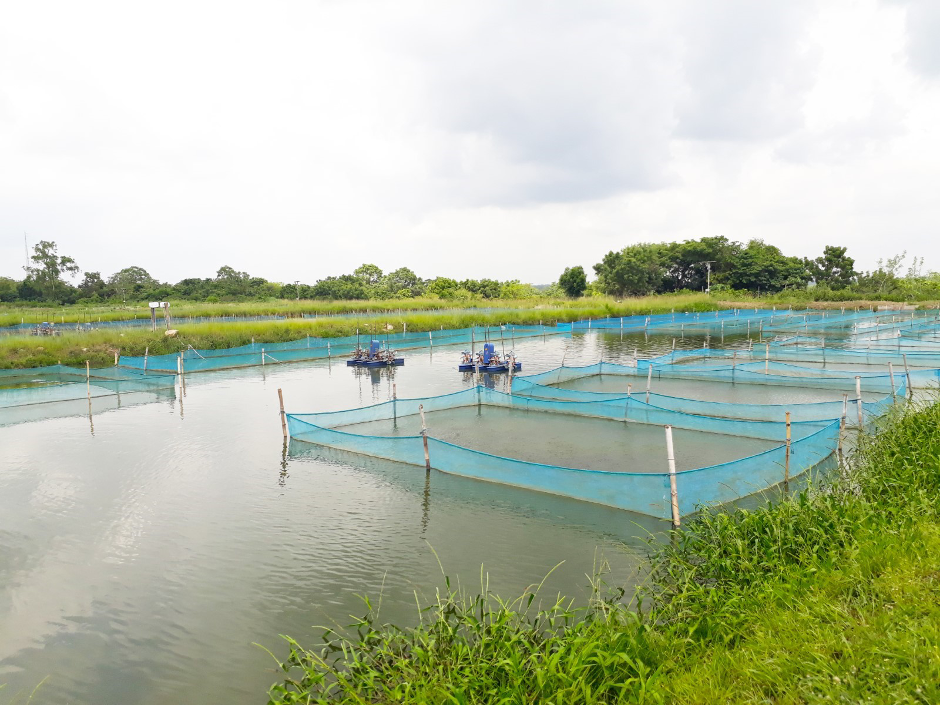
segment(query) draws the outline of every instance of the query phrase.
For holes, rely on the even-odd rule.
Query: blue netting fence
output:
[[[653,379],[689,379],[725,382],[831,389],[853,393],[856,388],[856,376],[860,378],[860,391],[891,395],[894,388],[896,396],[903,396],[907,390],[904,374],[889,375],[880,373],[810,368],[783,363],[747,362],[734,366],[730,364],[718,365],[651,365],[649,360],[638,360],[638,367],[616,364],[605,361],[587,366],[573,367],[563,367],[517,379],[545,385],[557,385],[584,377],[599,375],[617,375],[645,380],[649,377]],[[932,382],[937,385],[938,369],[912,371],[913,384],[918,374],[923,377],[918,381],[927,386]]]
[[[68,401],[130,393],[174,389],[175,375],[149,374],[115,368],[92,369],[86,378],[86,370],[60,365],[38,368],[0,370],[0,408]]]
[[[281,343],[257,343],[225,349],[188,349],[177,354],[146,356],[121,356],[120,367],[151,371],[176,372],[181,357],[185,373],[262,365],[273,365],[290,362],[348,356],[354,353],[358,346],[367,348],[371,339],[378,340],[392,349],[412,349],[448,345],[466,345],[469,350],[473,344],[479,349],[485,340],[493,342],[503,341],[506,346],[511,347],[518,339],[560,334],[555,327],[506,325],[420,332],[398,332],[364,333],[359,336],[328,338],[309,337]]]
[[[680,413],[733,419],[778,422],[790,411],[792,421],[827,421],[845,416],[845,425],[852,427],[858,426],[858,398],[854,395],[848,395],[845,407],[842,398],[831,401],[781,404],[766,404],[721,402],[665,395],[651,391],[648,395],[644,389],[639,389],[628,395],[623,391],[612,392],[577,390],[536,382],[536,378],[555,382],[557,370],[535,376],[515,377],[512,382],[513,394],[555,400],[582,401],[606,400],[610,402],[631,400],[630,404],[638,408],[655,407]],[[864,424],[881,414],[894,402],[891,394],[877,400],[861,401]],[[580,372],[577,378],[564,375],[566,381],[612,373],[606,368],[612,364],[606,363],[573,369]],[[901,394],[905,391],[901,387],[897,394]]]
[[[785,428],[784,422],[747,421],[704,417],[616,400],[580,402],[539,399],[506,394],[478,386],[454,394],[418,399],[400,399],[368,407],[337,412],[287,415],[290,436],[297,440],[418,466],[424,466],[422,437],[366,435],[344,431],[341,427],[417,415],[421,404],[427,413],[477,405],[511,408],[520,412],[541,412],[619,420],[629,424],[661,425],[783,442],[768,451],[722,464],[678,472],[680,514],[693,513],[699,506],[726,503],[776,485],[784,480],[786,468],[790,479],[828,459],[838,447],[840,420],[792,423],[792,441],[787,452],[784,444]],[[617,472],[562,467],[497,456],[437,439],[429,433],[428,442],[432,468],[448,473],[575,498],[663,518],[670,517],[669,473]],[[636,465],[640,459],[624,459],[625,466]]]

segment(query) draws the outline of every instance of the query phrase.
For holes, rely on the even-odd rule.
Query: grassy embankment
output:
[[[136,328],[99,329],[87,332],[64,332],[58,336],[0,336],[0,368],[36,367],[61,362],[66,365],[83,366],[86,359],[95,367],[113,365],[114,351],[119,348],[122,355],[142,355],[147,347],[151,354],[175,353],[189,346],[200,349],[226,348],[250,343],[253,337],[258,343],[299,339],[307,335],[325,337],[354,335],[358,329],[364,334],[385,330],[387,323],[400,332],[404,322],[410,331],[421,331],[462,328],[474,325],[494,325],[502,323],[555,325],[557,321],[572,321],[589,317],[624,316],[650,312],[667,313],[672,310],[705,311],[717,309],[719,305],[708,296],[694,294],[627,299],[620,302],[608,299],[586,299],[559,306],[546,306],[544,299],[541,308],[526,306],[495,311],[472,308],[454,311],[400,313],[396,310],[381,318],[352,316],[268,321],[246,321],[173,324],[180,331],[176,337],[167,338],[159,326],[157,332]]]
[[[635,612],[615,600],[595,600],[588,609],[576,610],[562,599],[538,610],[531,593],[507,603],[491,596],[473,598],[448,586],[421,615],[419,629],[404,629],[381,623],[371,610],[348,637],[327,633],[325,647],[309,651],[292,641],[283,679],[270,690],[272,702],[415,703],[728,703],[939,703],[939,406],[936,402],[901,408],[879,421],[878,435],[862,439],[860,451],[840,477],[824,487],[755,511],[709,512],[686,524],[673,544],[654,550],[652,579],[639,593],[644,612]]]
[[[171,301],[171,312],[175,318],[281,316],[290,318],[305,315],[334,316],[348,314],[451,311],[457,309],[552,309],[559,308],[596,311],[609,306],[617,307],[618,303],[611,297],[587,297],[573,300],[547,297],[538,297],[522,300],[480,299],[464,301],[429,298],[353,301],[283,300],[208,303],[204,302]],[[0,304],[0,327],[24,323],[36,324],[46,320],[61,323],[83,323],[132,319],[150,319],[146,300],[125,306],[107,304],[95,306],[76,305],[60,306],[15,306]],[[832,308],[878,305],[897,307],[899,302],[865,299],[846,301],[815,301],[805,292],[784,292],[757,298],[737,295],[741,293],[707,295],[695,293],[668,294],[624,299],[621,303],[631,307],[631,302],[653,302],[665,299],[694,299],[719,308],[792,305],[796,308]],[[937,308],[938,302],[910,302],[921,307]],[[649,304],[645,314],[652,308]]]
[[[95,368],[113,365],[114,350],[124,355],[142,355],[147,347],[154,354],[174,353],[188,346],[201,349],[225,348],[249,344],[253,338],[259,343],[293,340],[306,336],[341,336],[379,331],[388,323],[399,330],[404,322],[413,331],[448,329],[498,323],[535,324],[541,321],[552,326],[558,321],[676,311],[707,311],[721,308],[763,306],[765,301],[728,302],[705,294],[678,294],[630,298],[619,301],[609,298],[595,297],[569,301],[558,301],[542,298],[518,301],[491,300],[466,303],[466,308],[453,310],[454,303],[437,300],[398,300],[359,302],[284,301],[174,306],[174,316],[236,316],[322,314],[320,319],[293,318],[271,321],[239,321],[192,323],[176,321],[178,337],[166,338],[159,327],[156,333],[140,328],[112,328],[87,332],[67,332],[55,337],[39,337],[26,335],[0,336],[0,368],[37,367],[61,362],[66,365],[83,366],[87,359]],[[64,310],[49,310],[46,315],[61,312],[67,322],[93,318],[78,306]],[[102,320],[128,317],[129,310],[113,310],[102,315]],[[12,310],[7,310],[8,323],[18,322],[20,317]],[[874,302],[846,302],[845,306],[868,306]],[[840,303],[825,302],[822,307],[838,307]],[[376,317],[376,312],[386,312],[387,316]],[[428,307],[445,307],[433,311]]]

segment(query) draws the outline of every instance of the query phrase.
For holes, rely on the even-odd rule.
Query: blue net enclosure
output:
[[[789,445],[784,421],[751,421],[693,415],[626,400],[563,401],[507,394],[479,386],[453,394],[419,399],[398,399],[368,407],[338,412],[287,415],[289,434],[295,440],[419,466],[425,465],[419,405],[426,415],[430,466],[443,472],[570,497],[663,518],[671,517],[664,425],[674,429],[680,512],[688,515],[699,506],[726,503],[776,485],[824,462],[837,450],[840,427],[839,419],[792,422]]]
[[[547,399],[577,401],[629,400],[637,407],[649,406],[688,414],[733,419],[781,422],[789,412],[793,421],[825,421],[845,417],[845,426],[858,426],[860,416],[865,423],[883,412],[893,401],[892,394],[864,393],[862,397],[847,393],[846,400],[828,389],[796,391],[792,386],[783,387],[780,391],[763,386],[751,388],[746,384],[730,385],[725,381],[658,380],[651,392],[646,390],[646,377],[624,373],[635,369],[610,363],[601,363],[587,366],[560,368],[535,375],[515,377],[512,382],[513,394]],[[904,395],[904,386],[899,386],[895,394]],[[691,393],[699,393],[699,398],[691,397]],[[677,394],[664,394],[674,390]]]
[[[299,361],[351,356],[358,348],[368,346],[374,338],[390,349],[413,349],[444,345],[463,345],[479,349],[485,341],[504,341],[511,346],[516,339],[555,335],[561,333],[557,328],[544,326],[520,326],[508,325],[419,332],[397,332],[365,333],[361,336],[326,338],[307,337],[292,341],[276,343],[257,343],[226,349],[187,349],[177,354],[146,356],[121,356],[120,362],[121,367],[150,371],[178,372],[181,364],[185,373],[251,366],[270,365]]]
[[[116,406],[121,404],[122,394],[128,404],[152,398],[155,393],[174,394],[176,379],[175,375],[151,374],[114,368],[84,370],[60,365],[38,368],[0,370],[0,423],[7,424],[85,411],[71,403],[96,400],[96,409],[109,408],[111,399]]]

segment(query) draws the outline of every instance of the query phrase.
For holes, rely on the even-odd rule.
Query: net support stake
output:
[[[419,404],[419,409],[422,425],[421,434],[423,442],[424,453],[426,472],[431,471],[427,434],[427,430],[423,408],[423,405]]]
[[[671,505],[672,524],[674,529],[679,529],[680,525],[680,517],[678,501],[676,475],[676,471],[672,432],[672,425],[665,425],[665,430],[667,450],[667,457],[670,483]]]
[[[648,371],[646,391],[646,398],[645,402],[649,405],[650,393],[651,382],[652,376],[652,364],[648,364]]]
[[[145,347],[145,353],[144,358],[143,371],[146,372],[147,370],[148,361],[149,353],[149,347]]]
[[[842,413],[840,423],[840,432],[838,442],[838,452],[842,455],[843,436],[846,426],[848,398],[848,393],[843,393],[843,400]]]
[[[265,362],[265,350],[263,347],[261,350],[261,364],[264,368]]]
[[[888,362],[889,373],[891,392],[894,405],[897,401],[896,392],[896,388],[894,382],[894,374],[892,362]]]
[[[119,351],[115,349],[114,356],[114,363],[115,367],[117,367],[119,363]]]
[[[786,433],[785,454],[785,458],[784,481],[786,485],[789,481],[789,468],[790,458],[791,436],[791,415],[788,410],[786,413]]]
[[[88,360],[86,360],[86,378],[87,396],[90,401],[90,365]]]
[[[770,348],[770,344],[766,342],[765,349],[766,347],[765,356],[765,373],[767,376],[769,366]]]
[[[906,354],[902,354],[903,362],[906,378],[907,386],[908,390],[907,390],[909,397],[913,397],[913,391],[907,359]]]
[[[857,399],[858,425],[861,434],[863,428],[863,405],[861,395],[861,376],[855,376],[855,383]]]
[[[280,417],[282,428],[283,436],[286,440],[288,438],[288,434],[286,422],[286,418],[283,399],[282,389],[278,387],[278,392],[280,412]]]
[[[397,390],[396,385],[397,384],[393,383],[392,395],[393,409],[393,420],[395,426],[397,423]]]

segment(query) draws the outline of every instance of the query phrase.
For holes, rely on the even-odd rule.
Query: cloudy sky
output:
[[[275,281],[307,281],[351,270],[366,260],[388,270],[407,265],[421,275],[554,281],[565,266],[594,264],[609,250],[644,241],[671,241],[720,234],[742,241],[759,237],[793,255],[818,255],[825,244],[846,244],[862,269],[903,250],[923,256],[933,270],[939,262],[939,12],[937,0],[833,2],[422,2],[48,2],[23,0],[0,3],[0,276],[22,277],[24,241],[53,240],[83,268],[107,275],[133,263],[164,281],[210,276],[223,263]]]

